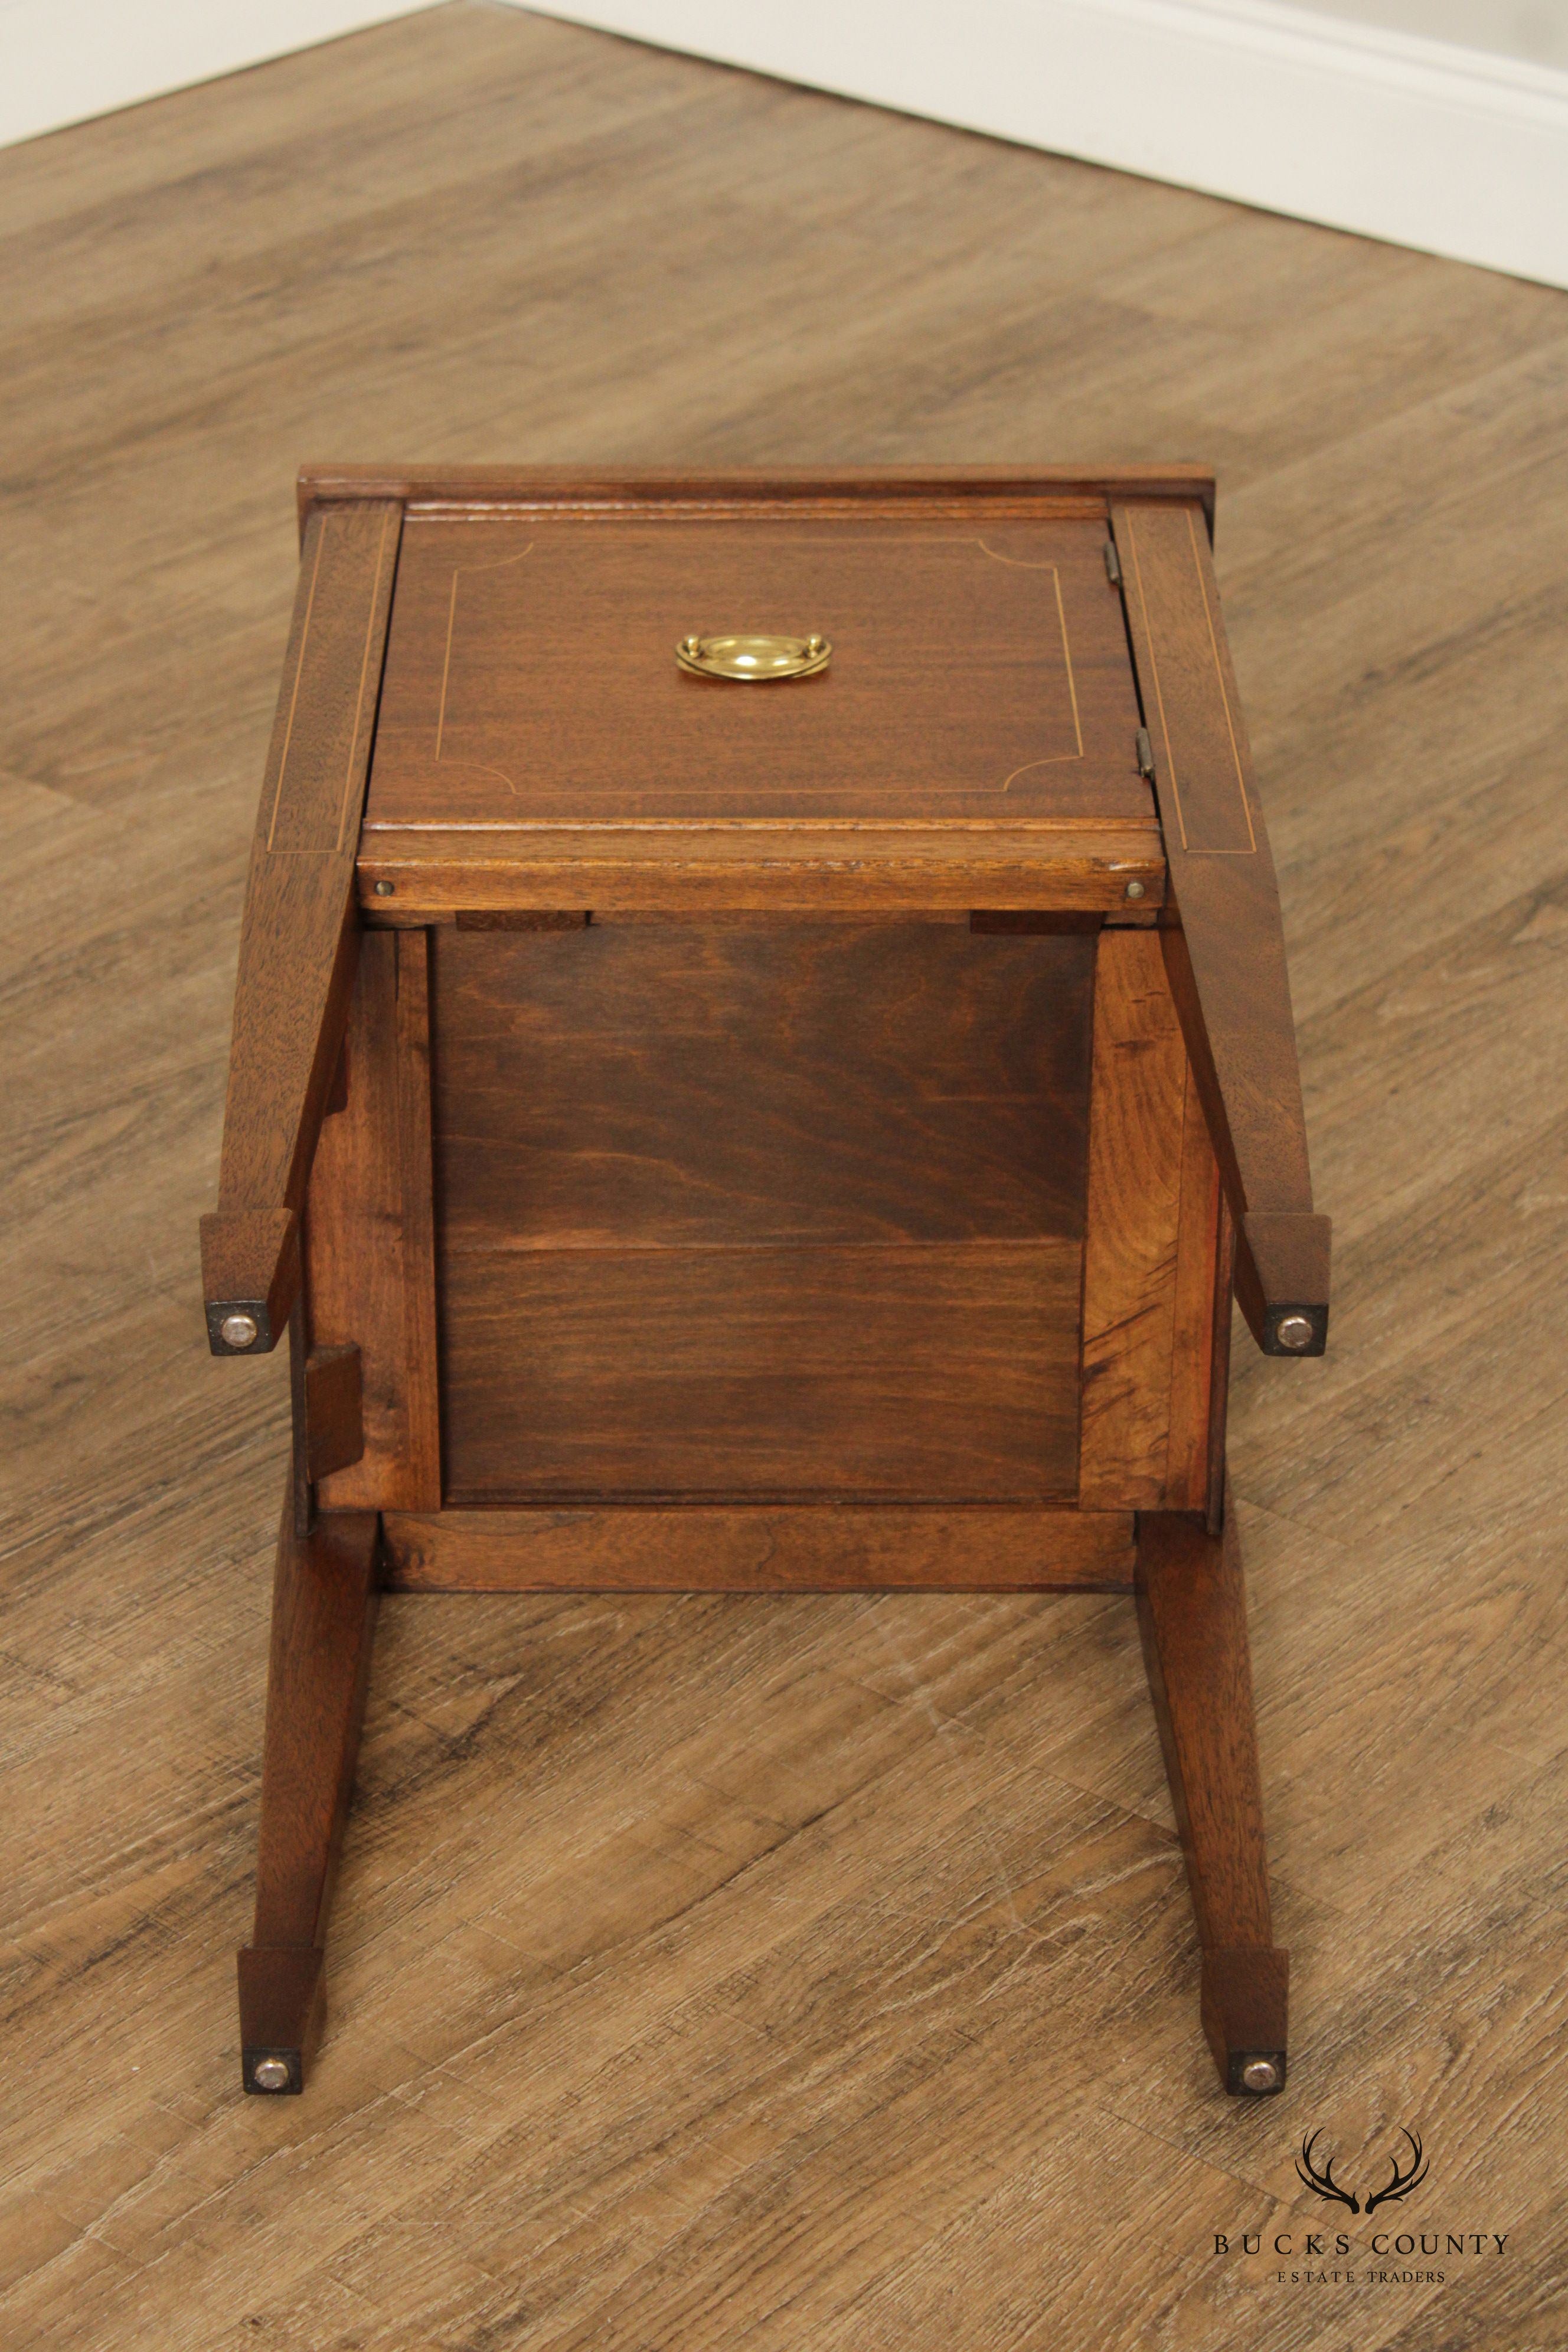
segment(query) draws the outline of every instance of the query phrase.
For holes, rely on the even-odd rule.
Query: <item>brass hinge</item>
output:
[[[1138,771],[1145,779],[1152,781],[1155,773],[1153,751],[1150,734],[1146,729],[1141,728],[1136,731],[1135,743]]]
[[[1104,544],[1103,551],[1106,572],[1110,583],[1120,589],[1122,583],[1122,575],[1118,553],[1114,541],[1108,539]]]

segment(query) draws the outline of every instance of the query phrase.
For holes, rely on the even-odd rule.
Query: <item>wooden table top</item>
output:
[[[1120,602],[1105,572],[1103,524],[1087,518],[1040,522],[878,518],[592,521],[569,517],[461,522],[410,518],[405,527],[366,821],[369,830],[434,824],[503,832],[544,824],[704,821],[1148,820],[1153,803],[1136,763],[1137,709]],[[676,645],[687,633],[772,632],[805,636],[819,629],[832,643],[830,664],[816,675],[757,685],[695,677],[677,663]]]
[[[372,470],[307,469],[302,490],[328,534],[349,524],[348,500],[395,493],[405,502],[401,546],[360,853],[361,900],[371,920],[429,919],[445,903],[527,888],[538,904],[647,899],[665,890],[745,906],[882,899],[1017,904],[1020,873],[1033,877],[1043,903],[1114,905],[1135,876],[1152,912],[1164,869],[1154,797],[1138,765],[1139,708],[1121,599],[1107,566],[1109,499],[1125,488],[1202,505],[1207,479],[1180,469],[1106,483],[1065,472],[595,478],[492,474],[385,479]],[[832,657],[816,675],[761,685],[694,677],[676,658],[682,637],[721,632],[826,635]]]

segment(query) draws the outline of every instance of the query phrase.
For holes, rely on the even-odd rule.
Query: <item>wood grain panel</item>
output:
[[[360,1349],[352,1343],[313,1350],[304,1364],[302,1412],[305,1472],[310,1482],[318,1484],[331,1473],[360,1460],[363,1450],[363,1405]]]
[[[437,1118],[446,1251],[715,1242],[885,1242],[1082,1234],[1093,937],[973,937],[962,926],[921,922],[709,925],[674,921],[529,934],[444,932],[435,939],[438,1031]]]
[[[567,933],[442,933],[437,949],[437,1147],[440,1171],[443,1402],[449,1497],[467,1500],[546,1492],[833,1492],[1007,1496],[1070,1491],[1075,1435],[1079,1241],[1082,1227],[1092,936],[977,937],[954,923],[774,925],[596,925]]]
[[[208,1334],[214,1353],[231,1353],[221,1328],[229,1312],[246,1312],[258,1327],[251,1349],[266,1353],[277,1341],[293,1297],[288,1272],[296,1265],[294,1221],[301,1209],[322,1113],[339,1055],[356,952],[353,873],[400,535],[401,509],[392,501],[315,509],[305,535],[291,629],[251,854],[241,935],[216,1213],[202,1221]]]
[[[1118,540],[1139,652],[1143,706],[1160,769],[1163,818],[1174,847],[1187,855],[1256,856],[1260,845],[1247,791],[1246,731],[1225,643],[1205,523],[1195,504],[1142,513],[1135,503],[1117,508]]]
[[[324,1514],[306,1538],[296,1538],[288,1507],[277,1547],[253,1940],[258,1947],[320,1944],[352,1795],[353,1765],[364,1706],[378,1592],[378,1527],[373,1513]]]
[[[1079,1246],[1071,1240],[954,1244],[447,1252],[441,1283],[447,1498],[465,1504],[550,1494],[872,1495],[1000,1499],[1069,1495],[1076,1480]]]
[[[1104,521],[814,520],[808,509],[759,533],[752,520],[584,523],[563,516],[445,522],[415,517],[405,525],[367,819],[372,828],[437,824],[520,830],[540,824],[691,819],[1026,820],[1038,816],[1137,823],[1152,805],[1135,760],[1136,705],[1121,606],[1103,563]],[[811,678],[760,688],[691,677],[676,663],[675,646],[688,632],[814,632],[831,638],[831,664]]]
[[[395,1024],[397,1076],[396,1130],[402,1207],[400,1237],[404,1298],[403,1337],[406,1403],[406,1455],[399,1486],[414,1507],[423,1507],[440,1495],[441,1475],[431,1050],[430,961],[428,934],[400,935],[397,942]]]
[[[826,466],[808,467],[766,465],[709,470],[700,467],[457,465],[417,467],[310,462],[300,468],[297,489],[301,532],[314,506],[353,499],[395,499],[431,515],[501,508],[513,514],[568,513],[618,521],[650,510],[668,520],[735,513],[754,520],[798,517],[802,502],[847,514],[930,513],[984,502],[987,513],[1016,513],[1035,521],[1063,516],[1101,520],[1109,499],[1198,500],[1212,519],[1215,490],[1212,470],[1196,464],[1132,464],[1111,467],[973,465]]]
[[[396,1514],[383,1521],[388,1589],[403,1591],[1125,1591],[1133,1580],[1131,1515],[1064,1510],[796,1505],[778,1507],[641,1507],[450,1510],[427,1517]]]
[[[1080,1496],[1086,1507],[1203,1508],[1206,1492],[1214,1338],[1217,1207],[1214,1162],[1157,935],[1151,930],[1107,929],[1100,935],[1095,989],[1094,1057],[1089,1153],[1089,1218],[1085,1254]]]
[[[1254,1335],[1267,1354],[1322,1354],[1327,1334],[1330,1221],[1313,1212],[1304,1116],[1278,886],[1218,604],[1206,530],[1197,505],[1130,503],[1112,508],[1117,543],[1122,553],[1128,625],[1153,755],[1173,907],[1161,929],[1167,966],[1237,1234],[1237,1295]],[[1300,1351],[1279,1340],[1279,1325],[1288,1315],[1303,1320],[1310,1336]]]
[[[1231,1297],[1231,1259],[1220,1249],[1221,1187],[1202,1101],[1189,1065],[1184,1076],[1179,1210],[1172,1311],[1173,1328],[1168,1441],[1162,1502],[1165,1508],[1206,1510],[1210,1498],[1215,1422],[1223,1433],[1224,1389],[1229,1357],[1216,1363],[1216,1338],[1222,1325],[1227,1348]]]
[[[269,857],[341,856],[355,845],[375,723],[388,609],[399,544],[400,509],[392,501],[317,510],[303,550],[297,627],[287,656],[258,824],[258,838]]]
[[[1227,1509],[1223,1535],[1212,1538],[1194,1514],[1151,1512],[1139,1518],[1136,1572],[1140,1630],[1176,1819],[1184,1851],[1201,1943],[1224,1950],[1271,1948],[1273,1940],[1243,1571],[1234,1509]]]
[[[311,1177],[305,1223],[305,1253],[312,1339],[317,1347],[357,1343],[361,1352],[364,1448],[361,1460],[321,1480],[319,1499],[325,1509],[422,1508],[439,1503],[439,1452],[425,933],[375,935],[364,940],[347,1034],[347,1099],[342,1110],[324,1121]]]
[[[290,1495],[279,1539],[260,1803],[253,1944],[237,1954],[243,2080],[247,2092],[279,2088],[255,2071],[269,2058],[286,2069],[286,2090],[299,2092],[326,2018],[322,1954],[335,1877],[352,1798],[379,1593],[379,1523],[374,1512],[325,1514],[307,1534],[297,1533]]]
[[[1132,885],[1151,911],[1165,903],[1165,860],[1158,824],[1151,816],[1139,824],[1091,824],[1072,819],[994,826],[736,826],[719,822],[677,827],[449,831],[439,828],[387,827],[363,834],[357,878],[362,920],[382,926],[452,922],[476,911],[596,909],[922,913],[974,908],[1122,910]]]
[[[1168,1446],[1177,1234],[1180,1223],[1183,1120],[1186,1057],[1156,935],[1143,929],[1109,929],[1101,933],[1096,974],[1083,1325],[1083,1378],[1079,1496],[1089,1507],[1153,1507],[1163,1496]]]

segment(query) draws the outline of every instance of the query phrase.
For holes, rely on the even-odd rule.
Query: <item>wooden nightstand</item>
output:
[[[1194,468],[681,476],[312,467],[300,477],[303,565],[247,892],[218,1208],[202,1231],[209,1339],[219,1355],[291,1346],[295,1451],[279,1549],[254,1943],[239,1956],[245,2086],[298,2091],[322,2018],[322,1944],[365,1687],[377,1591],[955,1589],[1134,1592],[1204,1950],[1203,2021],[1226,2089],[1256,2096],[1284,2083],[1287,1957],[1272,1944],[1239,1554],[1225,1494],[1224,1431],[1231,1288],[1267,1354],[1321,1354],[1328,1320],[1328,1222],[1313,1214],[1279,905],[1209,562],[1210,478]]]

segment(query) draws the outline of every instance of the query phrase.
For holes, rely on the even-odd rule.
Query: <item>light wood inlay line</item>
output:
[[[295,663],[290,696],[289,713],[275,789],[272,813],[268,826],[268,849],[272,853],[279,811],[281,802],[310,628],[325,539],[332,520],[329,513],[321,517],[312,564],[310,587]]]
[[[1247,848],[1222,849],[1205,845],[1194,847],[1189,835],[1179,769],[1170,732],[1160,670],[1159,649],[1145,593],[1134,512],[1130,507],[1125,513],[1128,548],[1148,667],[1158,718],[1163,757],[1159,764],[1159,780],[1169,787],[1169,798],[1182,849],[1189,855],[1213,856],[1256,855],[1257,841],[1232,712],[1215,637],[1214,618],[1190,510],[1186,516],[1192,557],[1221,709],[1224,713],[1237,791],[1249,837]]]
[[[438,764],[441,759],[447,706],[450,663],[460,571],[454,569],[450,594],[438,709],[435,751],[435,759]]]
[[[1222,709],[1224,712],[1239,794],[1247,822],[1250,853],[1256,853],[1257,842],[1244,765],[1237,739],[1235,719],[1216,637],[1214,611],[1205,566],[1197,541],[1194,513],[1188,509],[1187,525],[1192,558],[1208,632],[1211,656]],[[1249,854],[1238,851],[1226,854]]]
[[[445,723],[447,713],[450,666],[459,582],[465,572],[472,573],[509,568],[525,559],[532,551],[533,544],[531,541],[523,548],[494,563],[454,567],[449,602],[437,716],[435,759],[437,763],[441,762]],[[515,793],[515,784],[498,769],[489,766],[485,772],[496,774]]]
[[[1062,649],[1075,734],[1075,752],[1046,756],[1037,761],[1023,763],[1009,773],[1001,789],[1005,793],[1018,777],[1037,767],[1083,759],[1084,748],[1079,702],[1058,566],[1051,565],[1020,567],[1050,570],[1057,606]],[[996,554],[983,540],[979,543],[997,561],[1015,563],[1018,560]]]
[[[1058,569],[1052,566],[1053,580],[1074,725],[1078,757],[1083,757],[1083,740],[1077,689]]]
[[[1152,637],[1137,547],[1134,518],[1130,509],[1127,518],[1129,549],[1144,638],[1149,647],[1149,665],[1159,719],[1165,770],[1170,784],[1183,845],[1186,846],[1185,829],[1182,819],[1178,780],[1171,749],[1157,657]]]
[[[395,550],[400,520],[395,511],[383,517],[378,534],[373,589],[368,603],[353,722],[347,746],[330,854],[340,855],[350,844],[351,825],[358,823],[359,751],[369,718],[374,718],[377,682],[372,676],[372,656],[377,642],[389,533]],[[276,837],[279,814],[283,807],[300,696],[310,653],[318,592],[330,530],[342,520],[328,510],[321,514],[304,618],[290,682],[289,713],[268,826],[267,849],[273,856],[318,855],[327,846],[321,842],[310,846],[279,845]]]
[[[370,673],[372,649],[377,638],[383,571],[385,560],[386,543],[394,516],[384,516],[378,538],[374,588],[368,603],[365,635],[354,721],[346,761],[341,798],[336,847],[340,853],[345,847],[345,836],[351,814],[354,811],[358,749],[363,725],[366,688]]]
[[[993,548],[984,537],[967,534],[941,539],[925,536],[924,544],[978,549],[986,558],[1013,569],[1050,574],[1075,743],[1074,751],[1040,756],[1016,765],[994,790],[1005,795],[1018,778],[1043,767],[1080,761],[1086,757],[1080,707],[1058,564],[1048,561],[1036,562]],[[494,762],[446,759],[444,744],[459,583],[464,575],[509,569],[534,551],[532,540],[524,548],[494,562],[454,567],[447,606],[433,757],[435,764],[495,776],[514,797],[519,791],[515,779]],[[611,508],[562,506],[544,510],[548,518],[577,523],[596,518],[636,521],[668,520],[679,509],[625,504]],[[457,510],[457,520],[492,523],[519,510],[497,506],[484,511]],[[726,779],[706,788],[691,778],[685,788],[691,793],[726,800],[734,788]],[[971,792],[970,784],[945,786],[928,779],[921,788],[931,796]],[[704,515],[752,514],[751,507],[732,503],[698,510]],[[837,530],[824,535],[823,543],[827,550],[843,543],[844,533]],[[864,507],[845,507],[844,518],[865,519]],[[838,787],[831,783],[821,786],[821,797],[837,797]],[[448,520],[454,518],[439,509],[418,509],[422,518],[435,513]],[[767,821],[747,818],[748,825]]]

